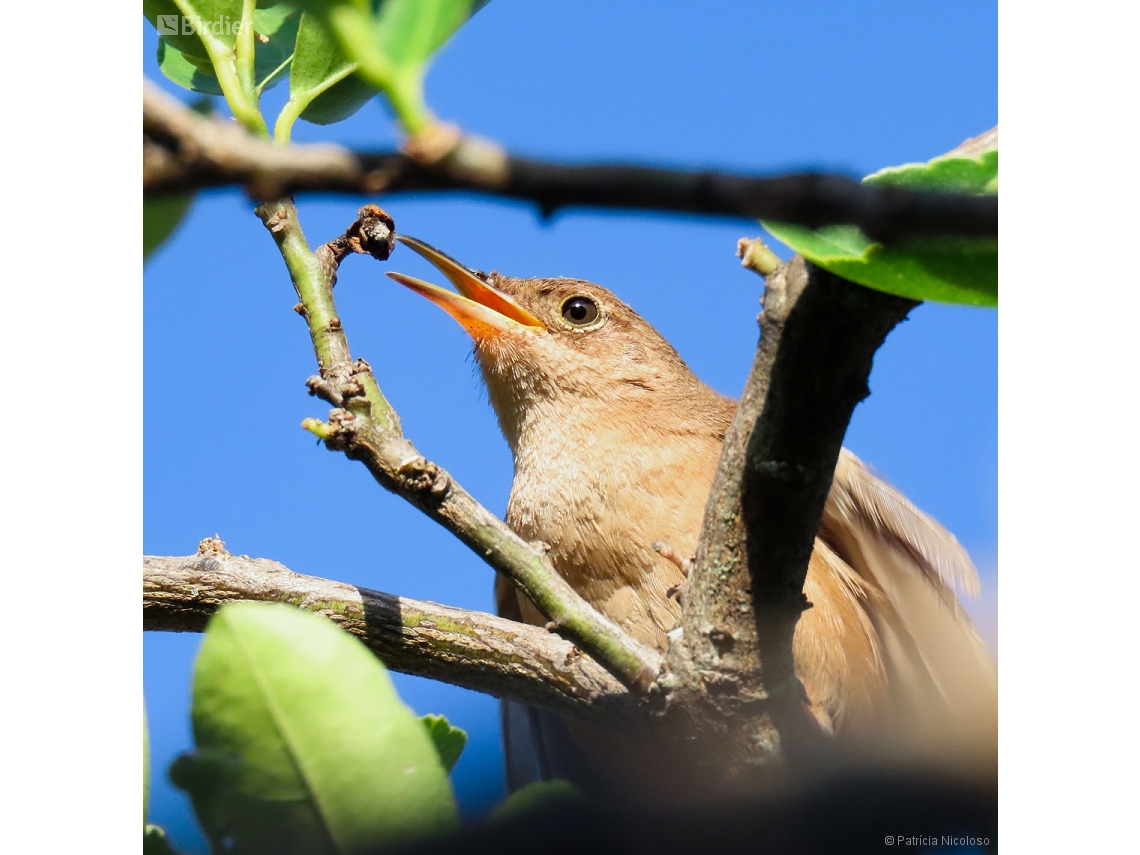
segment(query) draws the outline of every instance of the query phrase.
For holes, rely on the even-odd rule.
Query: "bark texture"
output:
[[[288,603],[325,616],[362,641],[391,669],[428,678],[554,710],[610,720],[631,712],[637,706],[627,690],[598,664],[571,643],[546,630],[490,615],[392,595],[322,578],[298,574],[274,561],[232,555],[205,540],[199,554],[185,557],[144,556],[143,563],[143,621],[145,630],[202,632],[211,616],[225,603],[245,600]]]
[[[744,765],[760,764],[799,752],[811,752],[820,735],[804,703],[805,695],[793,669],[792,640],[798,618],[808,604],[802,592],[807,569],[845,432],[855,405],[866,396],[873,355],[887,334],[918,303],[855,285],[797,258],[768,275],[760,319],[761,338],[749,377],[729,433],[706,511],[696,559],[683,591],[683,622],[668,651],[667,666],[671,705],[678,705],[696,718],[695,730],[719,735],[730,743],[724,751]]]

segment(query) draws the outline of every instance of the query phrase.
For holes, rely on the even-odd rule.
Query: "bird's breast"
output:
[[[657,554],[650,544],[661,539],[683,555],[691,555],[696,545],[704,509],[719,454],[719,441],[696,442],[683,436],[635,435],[626,427],[595,421],[574,429],[532,430],[522,435],[515,451],[515,474],[507,515],[508,523],[525,539],[547,543],[554,568],[590,603],[641,641],[663,649],[666,643],[665,633],[679,621],[679,607],[665,593],[682,578],[677,567]]]

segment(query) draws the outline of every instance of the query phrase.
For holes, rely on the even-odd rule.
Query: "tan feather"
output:
[[[953,535],[935,520],[916,508],[906,497],[873,475],[861,460],[846,449],[841,449],[826,510],[833,524],[842,525],[844,521],[857,521],[907,552],[928,575],[939,590],[944,585],[973,597],[979,593],[980,587],[976,570],[968,554]],[[946,592],[947,601],[954,602],[953,596]]]
[[[949,718],[964,721],[996,705],[996,671],[969,618],[954,595],[954,584],[977,587],[977,575],[969,556],[952,535],[891,488],[874,477],[852,453],[843,450],[819,534],[845,563],[882,594],[869,613],[875,624],[888,684],[898,712],[911,721],[923,721],[936,714],[949,713]]]
[[[886,677],[875,627],[870,614],[881,594],[855,572],[822,540],[817,539],[805,580],[804,593],[813,606],[801,615],[793,641],[793,652],[797,674],[812,702],[812,710],[819,723],[829,732],[854,731],[867,732],[879,715],[879,702],[886,685]]]

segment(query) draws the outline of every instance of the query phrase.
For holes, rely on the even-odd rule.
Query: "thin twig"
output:
[[[572,643],[542,629],[489,615],[396,596],[321,578],[297,574],[275,561],[231,555],[206,543],[198,555],[183,557],[146,556],[143,560],[143,629],[202,632],[212,614],[225,603],[244,600],[287,603],[324,615],[361,640],[392,670],[440,680],[489,694],[578,715],[613,717],[637,708],[628,691],[591,658],[582,654]]]
[[[935,234],[997,237],[998,197],[910,191],[901,188],[866,185],[846,175],[802,173],[768,177],[721,172],[667,169],[631,164],[559,164],[513,156],[491,142],[460,133],[437,135],[447,143],[439,152],[355,152],[328,144],[277,146],[258,140],[234,125],[198,116],[148,82],[144,89],[144,192],[148,194],[182,194],[210,187],[245,186],[255,198],[271,198],[299,192],[378,194],[471,191],[534,202],[545,215],[571,206],[668,211],[689,214],[783,221],[813,227],[841,223],[857,224],[871,237],[885,241]]]

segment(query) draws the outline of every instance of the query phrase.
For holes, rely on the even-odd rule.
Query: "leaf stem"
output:
[[[435,118],[427,106],[424,98],[422,69],[416,69],[412,72],[400,75],[385,91],[394,112],[409,136],[414,137],[426,129],[434,122]]]
[[[207,44],[218,81],[228,105],[239,123],[249,131],[259,137],[268,138],[269,132],[259,107],[254,99],[249,98],[242,89],[233,58],[227,54],[216,58],[213,52]]]
[[[275,124],[274,135],[275,142],[282,145],[286,145],[290,142],[292,126],[308,106],[318,97],[337,83],[354,73],[357,68],[357,64],[350,64],[338,74],[332,75],[325,79],[320,86],[295,93],[291,93],[290,99],[284,106],[279,114]]]
[[[255,72],[255,58],[256,46],[253,17],[256,6],[256,0],[243,0],[242,16],[236,39],[234,51],[235,63],[238,78],[244,93],[252,94],[253,98],[256,102],[258,91],[256,87]]]
[[[291,141],[291,130],[297,119],[312,100],[294,97],[290,97],[278,115],[274,129],[274,142],[281,146],[289,145]]]
[[[260,97],[261,93],[266,89],[283,70],[290,66],[295,54],[293,52],[259,84],[255,87],[255,93]]]
[[[374,22],[366,13],[348,5],[338,5],[329,10],[326,22],[346,53],[358,66],[357,72],[362,79],[384,92],[397,118],[409,136],[415,136],[431,124],[434,119],[423,98],[422,67],[406,70],[398,69],[375,44],[372,37]]]
[[[328,10],[326,21],[347,55],[360,65],[359,74],[376,88],[386,91],[390,89],[395,75],[395,69],[387,58],[372,41],[373,23],[369,15],[357,8],[344,4],[337,4]]]
[[[207,52],[226,101],[238,122],[250,132],[262,138],[268,138],[269,132],[259,107],[257,97],[252,86],[244,86],[235,61],[235,50],[231,50],[227,44],[212,35],[202,23],[201,16],[183,0],[174,1],[184,16],[195,22],[195,28]],[[253,39],[252,12],[249,27],[249,39]],[[247,6],[255,6],[255,0],[243,0]],[[252,44],[248,50],[253,50]]]

